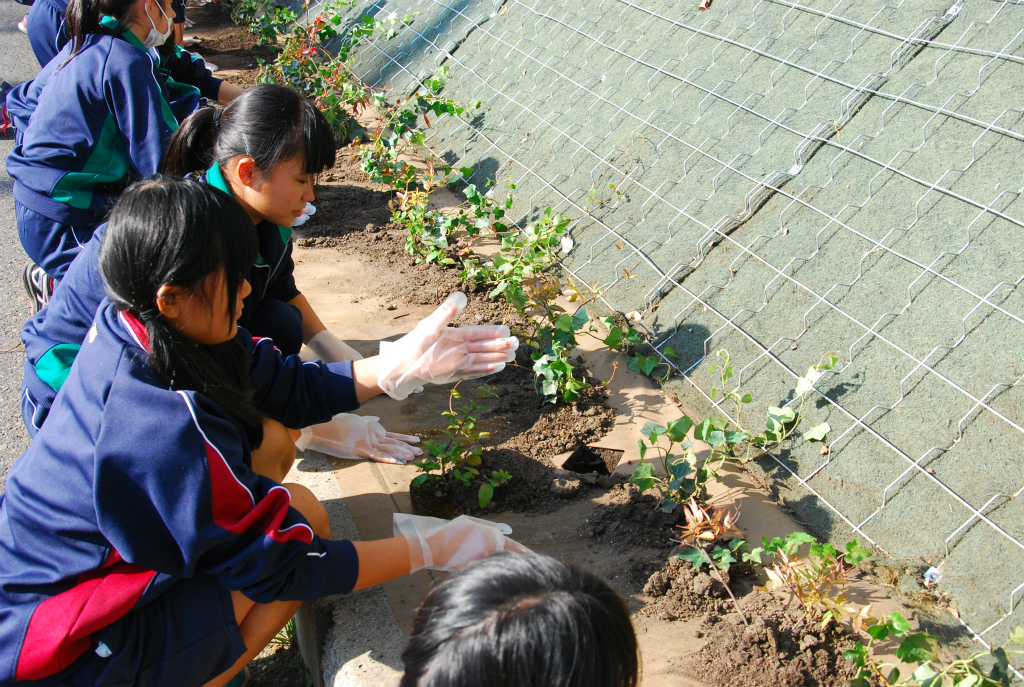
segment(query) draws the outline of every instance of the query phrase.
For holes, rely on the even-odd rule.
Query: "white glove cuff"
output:
[[[405,537],[409,545],[410,557],[410,574],[434,565],[434,563],[429,544],[420,530],[444,525],[448,522],[442,519],[424,516],[417,516],[401,513],[393,513],[393,536],[400,536]]]
[[[363,359],[362,355],[352,347],[334,335],[328,330],[324,330],[312,337],[306,346],[321,360],[328,363]]]
[[[395,372],[396,364],[388,358],[399,357],[395,350],[398,346],[398,342],[380,341],[378,365],[378,386],[382,391],[395,400],[404,400],[418,387],[423,386],[423,381],[416,378],[406,378],[401,375],[396,376]]]

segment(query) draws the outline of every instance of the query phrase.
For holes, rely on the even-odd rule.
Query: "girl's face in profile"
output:
[[[252,188],[258,193],[248,201],[253,208],[267,221],[280,226],[290,227],[302,213],[307,203],[316,199],[313,188],[314,175],[305,172],[305,155],[297,155],[276,165],[269,174],[262,176]]]
[[[212,345],[226,342],[234,338],[238,329],[237,322],[243,311],[243,299],[252,291],[248,280],[242,280],[235,301],[235,311],[230,313],[226,273],[223,267],[203,281],[193,289],[169,286],[162,287],[158,293],[161,311],[165,318],[194,344]]]

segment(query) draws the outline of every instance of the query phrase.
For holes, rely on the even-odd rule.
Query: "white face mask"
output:
[[[148,4],[144,9],[152,27],[143,42],[144,46],[148,48],[152,48],[163,44],[171,34],[173,28],[171,19],[164,12],[160,4],[159,0],[157,0],[156,4],[161,14],[167,22],[167,31],[163,33],[156,30],[155,23],[148,10]]]

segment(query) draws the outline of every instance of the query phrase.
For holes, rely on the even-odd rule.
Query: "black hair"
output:
[[[135,0],[70,0],[66,12],[66,27],[67,33],[73,46],[69,58],[74,56],[81,48],[87,35],[101,32],[100,20],[104,15],[113,17],[124,23]]]
[[[636,687],[639,679],[639,662],[636,639],[626,604],[601,578],[549,557],[505,552],[478,561],[434,586],[417,610],[409,643],[402,655],[405,671],[399,687]]]
[[[272,84],[263,84],[247,89],[221,111],[209,106],[196,111],[183,122],[171,139],[161,170],[167,174],[182,175],[209,168],[213,162],[225,163],[232,158],[241,155],[251,156],[260,172],[269,173],[278,163],[301,154],[305,160],[305,173],[316,175],[335,165],[336,145],[329,123],[313,103],[286,87]]]
[[[208,185],[192,180],[156,175],[130,186],[114,204],[101,246],[99,264],[107,294],[115,306],[144,322],[149,339],[148,361],[153,372],[179,390],[193,390],[203,393],[244,426],[252,449],[262,442],[262,416],[252,404],[249,382],[249,356],[238,337],[217,345],[196,345],[158,314],[157,292],[162,285],[184,286],[209,301],[207,278],[225,270],[229,312],[238,312],[237,294],[258,254],[258,241],[254,225],[241,207],[228,195]]]

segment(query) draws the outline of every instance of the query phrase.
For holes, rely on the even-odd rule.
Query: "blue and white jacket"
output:
[[[159,74],[158,62],[134,35],[109,16],[100,22],[107,33],[88,34],[79,53],[69,60],[71,44],[66,45],[30,82],[23,83],[8,94],[7,107],[17,129],[16,145],[7,158],[7,172],[15,179],[14,197],[22,205],[53,220],[75,226],[95,226],[102,222],[111,204],[132,180],[147,177],[157,171],[172,134],[179,126],[170,102],[184,97],[193,109],[201,104],[196,88],[173,83]]]
[[[358,557],[351,542],[319,539],[280,485],[251,471],[251,452],[242,426],[201,393],[179,390],[153,374],[147,362],[147,332],[140,322],[106,302],[100,309],[42,431],[11,467],[0,502],[0,685],[28,679],[54,685],[62,671],[97,644],[93,635],[134,609],[153,601],[178,580],[202,573],[215,576],[225,588],[239,591],[258,603],[316,598],[352,590],[358,575]],[[261,406],[297,424],[320,422],[357,406],[350,363],[323,365],[282,358],[269,340],[249,341],[254,395]]]
[[[24,424],[33,436],[41,427],[57,394],[68,374],[105,293],[98,258],[106,223],[96,229],[91,238],[72,262],[47,305],[26,321],[20,334],[26,353],[21,399]],[[245,329],[252,314],[264,298],[276,298],[286,302],[299,294],[293,275],[291,230],[262,221],[257,227],[260,254],[248,277],[252,290],[243,302],[244,306],[239,325]],[[215,165],[204,177],[208,183],[222,190],[229,188]],[[290,424],[267,409],[259,408],[262,412],[290,427],[299,428],[307,425]]]

